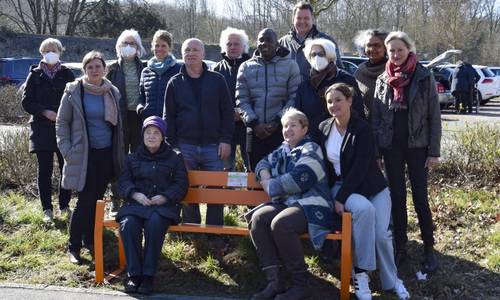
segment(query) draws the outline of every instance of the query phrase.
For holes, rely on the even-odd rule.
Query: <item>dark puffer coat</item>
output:
[[[179,152],[173,150],[169,144],[164,143],[156,153],[151,154],[143,144],[140,145],[136,153],[130,154],[128,157],[125,168],[118,180],[118,194],[126,200],[116,217],[116,221],[127,215],[132,215],[146,219],[155,211],[162,216],[178,223],[180,219],[181,202],[187,193],[188,185],[188,178],[186,169],[182,158]],[[150,198],[157,195],[163,195],[168,201],[162,205],[145,206],[132,199],[132,193],[139,192]]]
[[[170,79],[180,71],[181,65],[180,63],[174,62],[166,72],[161,75],[159,75],[149,67],[144,68],[141,75],[140,86],[140,103],[137,108],[137,112],[143,120],[150,116],[155,116],[162,117],[167,83],[168,83]]]
[[[53,79],[48,77],[39,66],[32,68],[27,78],[22,100],[22,105],[25,111],[31,114],[30,124],[31,130],[29,151],[33,153],[40,151],[57,151],[57,147],[55,129],[55,122],[51,121],[42,115],[43,110],[51,110],[57,113],[66,84],[66,83],[74,81],[75,78],[72,72],[67,68],[62,66]]]

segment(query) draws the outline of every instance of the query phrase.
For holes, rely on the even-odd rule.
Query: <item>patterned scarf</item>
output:
[[[161,60],[159,60],[155,57],[153,57],[147,62],[147,66],[153,70],[156,73],[161,76],[162,75],[171,67],[175,65],[177,61],[174,55],[170,53],[165,59]]]
[[[53,79],[58,71],[61,70],[61,64],[62,63],[58,62],[50,68],[49,67],[46,63],[41,61],[39,64],[39,66],[44,73],[51,79]]]
[[[322,83],[325,79],[329,79],[337,75],[337,67],[334,62],[330,62],[326,68],[320,71],[315,70],[311,67],[310,76],[310,82],[311,86],[315,89],[316,95],[322,99],[326,98],[325,97],[324,93],[329,86],[327,85],[321,85]]]
[[[388,76],[388,84],[394,91],[394,95],[393,102],[400,104],[406,104],[406,99],[404,99],[404,88],[410,84],[411,77],[416,68],[417,59],[415,54],[411,51],[406,61],[406,62],[399,66],[397,66],[391,63],[390,60],[387,61],[385,70]]]
[[[85,92],[95,95],[99,96],[103,96],[104,100],[104,106],[105,120],[109,122],[114,126],[116,126],[118,122],[118,110],[113,94],[111,90],[112,86],[113,86],[111,82],[105,78],[103,78],[103,83],[99,86],[89,83],[86,77],[84,77],[82,82]]]

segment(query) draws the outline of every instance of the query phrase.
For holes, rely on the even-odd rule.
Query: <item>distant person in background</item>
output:
[[[465,114],[467,110],[467,113],[472,113],[473,96],[475,85],[480,79],[480,77],[472,66],[472,65],[462,60],[456,67],[453,72],[452,77],[451,90],[452,94],[455,98],[455,112]]]
[[[389,56],[384,73],[378,77],[375,90],[372,114],[372,125],[377,148],[384,160],[379,160],[380,165],[384,165],[391,195],[393,228],[396,251],[395,260],[398,267],[407,257],[406,246],[408,240],[407,233],[408,224],[406,190],[406,170],[407,168],[412,192],[412,198],[417,216],[424,248],[424,257],[422,265],[422,273],[430,274],[436,271],[438,267],[438,263],[434,248],[434,228],[428,198],[428,170],[439,163],[441,135],[441,122],[440,107],[434,79],[430,71],[418,63],[414,42],[403,31],[390,32],[384,42]]]
[[[39,50],[43,58],[37,67],[31,69],[26,81],[22,101],[22,105],[25,111],[31,114],[30,125],[31,130],[29,151],[37,155],[38,169],[37,178],[39,194],[44,215],[44,221],[49,222],[53,220],[52,191],[52,178],[54,159],[54,153],[56,154],[61,175],[59,182],[59,207],[63,215],[70,215],[69,204],[72,190],[65,189],[61,186],[62,172],[64,164],[63,157],[57,147],[55,125],[57,113],[66,84],[74,80],[74,75],[70,70],[61,64],[60,57],[64,50],[60,41],[53,38],[47,38],[41,44]]]
[[[127,264],[128,277],[125,281],[125,292],[130,293],[138,292],[142,294],[150,294],[153,290],[153,284],[166,232],[170,225],[177,224],[180,220],[181,201],[187,193],[188,183],[187,172],[179,152],[174,150],[165,140],[167,126],[161,118],[156,116],[151,116],[144,121],[142,129],[143,141],[136,152],[129,155],[123,172],[118,181],[120,195],[126,200],[116,219],[120,224],[120,232],[123,242]],[[143,233],[145,238],[144,248],[142,247]]]
[[[147,62],[147,66],[142,71],[140,83],[140,102],[137,107],[137,112],[143,120],[150,116],[157,116],[162,117],[164,105],[167,82],[180,71],[181,65],[172,53],[173,41],[171,33],[164,30],[159,30],[155,32],[152,41],[152,49],[154,56]]]
[[[115,48],[116,48],[117,60],[108,66],[108,70],[106,77],[113,85],[117,87],[121,94],[120,103],[120,110],[122,119],[123,129],[124,147],[125,155],[136,151],[141,139],[141,119],[136,111],[138,105],[141,97],[139,84],[141,75],[144,65],[140,59],[145,52],[141,39],[137,31],[130,29],[122,32],[117,40]],[[113,192],[112,199],[112,211],[117,212],[120,206],[121,202],[117,195],[115,184],[113,182],[112,187]]]
[[[296,62],[288,57],[289,51],[278,44],[276,33],[270,27],[259,32],[257,39],[257,49],[254,53],[252,58],[242,64],[238,72],[236,90],[237,105],[240,111],[243,122],[253,131],[250,158],[251,169],[254,170],[256,165],[260,160],[278,147],[283,141],[280,119],[286,109],[293,106],[298,86],[300,82],[300,73]]]
[[[220,44],[222,60],[217,63],[214,67],[213,70],[223,75],[227,83],[232,101],[235,108],[234,115],[235,128],[232,143],[231,154],[228,163],[228,169],[233,171],[235,167],[236,151],[236,147],[239,146],[241,155],[242,156],[245,168],[248,169],[248,155],[246,151],[246,127],[241,119],[238,109],[236,107],[236,101],[235,97],[236,83],[238,70],[241,64],[251,58],[248,54],[249,42],[248,36],[244,30],[229,27],[221,32],[220,40]]]
[[[332,84],[342,82],[352,86],[357,93],[353,98],[353,109],[364,119],[364,112],[363,103],[354,77],[347,72],[337,67],[336,62],[336,55],[335,44],[327,39],[319,38],[306,41],[304,50],[304,54],[311,67],[309,79],[301,82],[298,89],[294,107],[305,113],[308,118],[310,123],[309,130],[309,134],[314,142],[319,143],[321,137],[321,133],[318,127],[321,122],[330,117],[325,103],[325,92]]]
[[[234,109],[226,82],[223,76],[219,73],[209,70],[203,59],[205,55],[205,48],[203,42],[196,38],[191,38],[184,41],[181,48],[184,64],[179,73],[170,80],[167,87],[164,114],[164,119],[168,125],[167,138],[169,143],[180,150],[186,166],[187,170],[223,171],[224,161],[229,158],[231,151],[231,144],[234,128]],[[217,225],[224,225],[223,205],[209,204],[206,211],[206,224]],[[201,223],[199,204],[192,204],[183,207],[183,222],[192,223]]]
[[[279,44],[290,51],[290,58],[296,61],[299,67],[302,81],[308,80],[309,78],[311,66],[303,51],[306,40],[311,39],[324,38],[330,40],[335,45],[336,57],[335,63],[339,68],[343,68],[340,49],[335,41],[331,36],[319,31],[314,23],[314,14],[313,7],[307,1],[298,1],[293,8],[293,26],[289,33],[279,39]]]
[[[364,53],[368,58],[368,61],[361,63],[354,75],[356,79],[363,98],[363,101],[367,118],[370,122],[373,103],[373,98],[377,77],[385,71],[385,67],[387,60],[387,52],[384,43],[384,41],[388,34],[387,32],[371,29],[360,31],[354,40],[357,46],[363,49]]]
[[[91,51],[85,55],[82,61],[84,76],[67,85],[59,108],[56,120],[56,129],[57,143],[65,162],[63,173],[62,186],[67,189],[76,190],[78,194],[78,200],[70,222],[69,235],[68,256],[71,263],[81,263],[80,253],[82,246],[88,249],[93,253],[93,246],[96,201],[103,198],[109,182],[116,176],[120,175],[124,160],[123,143],[121,117],[119,106],[120,92],[108,79],[104,78],[106,65],[103,55],[96,51]]]

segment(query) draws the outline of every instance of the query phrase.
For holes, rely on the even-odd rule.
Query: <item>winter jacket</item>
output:
[[[321,133],[319,129],[319,124],[330,117],[326,104],[326,101],[324,95],[318,95],[316,91],[309,80],[302,82],[299,86],[295,103],[295,107],[307,115],[309,122],[309,134],[314,142],[319,143],[321,139]],[[337,68],[337,73],[333,76],[329,78],[325,78],[320,84],[318,90],[324,89],[324,87],[328,87],[335,83],[345,83],[353,87],[355,91],[355,94],[353,98],[353,109],[364,119],[364,107],[360,92],[356,81],[353,76],[343,70]]]
[[[234,127],[234,111],[227,85],[222,75],[216,72],[208,70],[207,66],[203,62],[203,72],[200,77],[201,81],[201,91],[197,91],[202,98],[197,99],[196,94],[190,82],[190,79],[185,66],[182,66],[180,72],[169,81],[167,88],[163,118],[168,123],[167,136],[168,142],[177,147],[179,143],[183,143],[195,145],[203,145],[223,143],[231,143]]]
[[[174,75],[178,74],[182,64],[173,61],[171,67],[166,72],[161,75],[159,75],[149,67],[145,67],[142,72],[140,82],[140,103],[137,107],[137,112],[143,120],[150,116],[157,116],[162,117],[166,92],[166,88],[169,81]]]
[[[440,107],[434,79],[429,70],[418,64],[413,74],[410,85],[405,88],[406,97],[408,105],[408,125],[409,131],[408,148],[428,148],[428,156],[440,157],[441,127],[441,122]],[[387,83],[387,75],[385,72],[378,77],[375,90],[373,107],[372,126],[374,131],[375,141],[378,148],[390,149],[392,145],[393,131],[393,123],[394,111],[392,107],[393,95],[393,90]]]
[[[459,92],[463,92],[470,93],[473,88],[475,83],[479,81],[480,77],[476,72],[474,68],[469,64],[463,62],[457,66],[454,70],[452,75],[451,90],[452,93]]]
[[[292,149],[285,143],[270,154],[262,159],[257,165],[255,171],[257,175],[257,181],[261,179],[259,175],[260,171],[264,169],[268,170],[271,174],[271,178],[267,192],[271,198],[271,203],[283,203],[289,206],[296,204],[300,205],[304,210],[308,224],[308,230],[311,242],[316,250],[321,248],[326,236],[330,231],[332,227],[334,214],[321,147],[306,137]]]
[[[136,152],[129,155],[123,171],[118,180],[118,193],[125,201],[116,217],[117,221],[127,215],[133,215],[147,220],[154,212],[177,223],[180,221],[180,216],[181,202],[187,193],[188,185],[188,178],[186,169],[182,158],[180,152],[173,150],[170,145],[163,143],[158,151],[152,155],[142,143]],[[157,195],[163,195],[167,200],[166,204],[160,205],[144,206],[132,198],[133,193],[139,192],[150,198]]]
[[[111,81],[114,86],[117,87],[121,95],[120,102],[120,108],[122,119],[122,124],[128,124],[127,115],[127,105],[128,101],[126,93],[125,80],[125,75],[122,66],[123,62],[121,58],[108,66],[108,71],[106,75],[106,78]],[[142,71],[145,66],[137,56],[135,60],[137,78],[140,83],[141,75]]]
[[[225,79],[228,86],[231,98],[233,101],[233,105],[236,106],[235,91],[236,93],[236,85],[238,70],[242,63],[251,58],[247,53],[243,53],[242,57],[238,59],[230,59],[225,53],[221,53],[222,59],[213,67],[213,71],[217,72],[224,76]]]
[[[295,29],[290,30],[289,33],[284,36],[279,40],[279,44],[284,47],[290,51],[289,59],[290,58],[296,61],[299,67],[301,76],[301,81],[307,81],[310,76],[310,70],[311,68],[309,63],[305,57],[303,50],[305,46],[305,41],[309,39],[325,38],[331,41],[335,44],[336,50],[336,64],[339,68],[343,68],[340,49],[334,39],[326,34],[317,30],[316,25],[313,25],[313,27],[304,40],[301,43],[297,37]]]
[[[58,71],[53,79],[47,76],[39,66],[31,69],[26,80],[25,86],[22,98],[22,105],[25,111],[31,114],[30,122],[30,140],[29,151],[33,153],[40,151],[57,151],[55,127],[55,122],[51,121],[41,114],[45,110],[50,110],[57,113],[65,87],[68,82],[74,81],[74,76],[72,72],[64,66]]]
[[[374,140],[371,128],[366,121],[355,115],[351,115],[342,143],[340,157],[341,173],[340,177],[335,174],[333,164],[326,158],[327,172],[330,186],[334,185],[336,181],[342,181],[342,186],[334,200],[345,203],[348,197],[354,193],[362,195],[368,198],[378,193],[388,186],[377,164],[374,150]],[[335,119],[333,117],[324,121],[319,125],[322,136],[320,144],[322,148],[324,156],[326,157],[326,148],[325,146]]]
[[[297,89],[300,82],[300,75],[298,66],[294,61],[286,57],[290,51],[282,47],[278,47],[276,56],[269,61],[264,60],[257,50],[251,59],[243,63],[240,67],[238,73],[236,87],[236,101],[237,105],[240,110],[243,121],[248,127],[253,127],[259,123],[268,123],[272,121],[279,121],[285,109],[294,105]]]
[[[82,191],[85,185],[88,160],[89,147],[89,139],[82,103],[81,84],[82,78],[67,84],[60,105],[56,122],[56,130],[57,142],[59,149],[65,160],[62,177],[62,184],[63,188],[79,191]],[[118,176],[123,166],[124,160],[122,121],[119,112],[117,125],[113,127],[112,147],[113,149],[113,163],[114,169],[113,176]],[[113,86],[112,91],[118,109],[120,96],[118,89]]]

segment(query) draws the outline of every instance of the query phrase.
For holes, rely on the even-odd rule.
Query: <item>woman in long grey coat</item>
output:
[[[105,61],[101,53],[92,50],[84,56],[82,63],[85,76],[67,84],[56,119],[56,133],[58,146],[65,162],[63,173],[62,186],[67,189],[76,190],[78,194],[78,200],[70,223],[69,256],[70,262],[79,263],[82,244],[92,252],[96,201],[103,198],[107,185],[113,177],[119,175],[124,158],[121,120],[118,101],[120,97],[118,90],[111,82],[104,78],[105,66]]]

